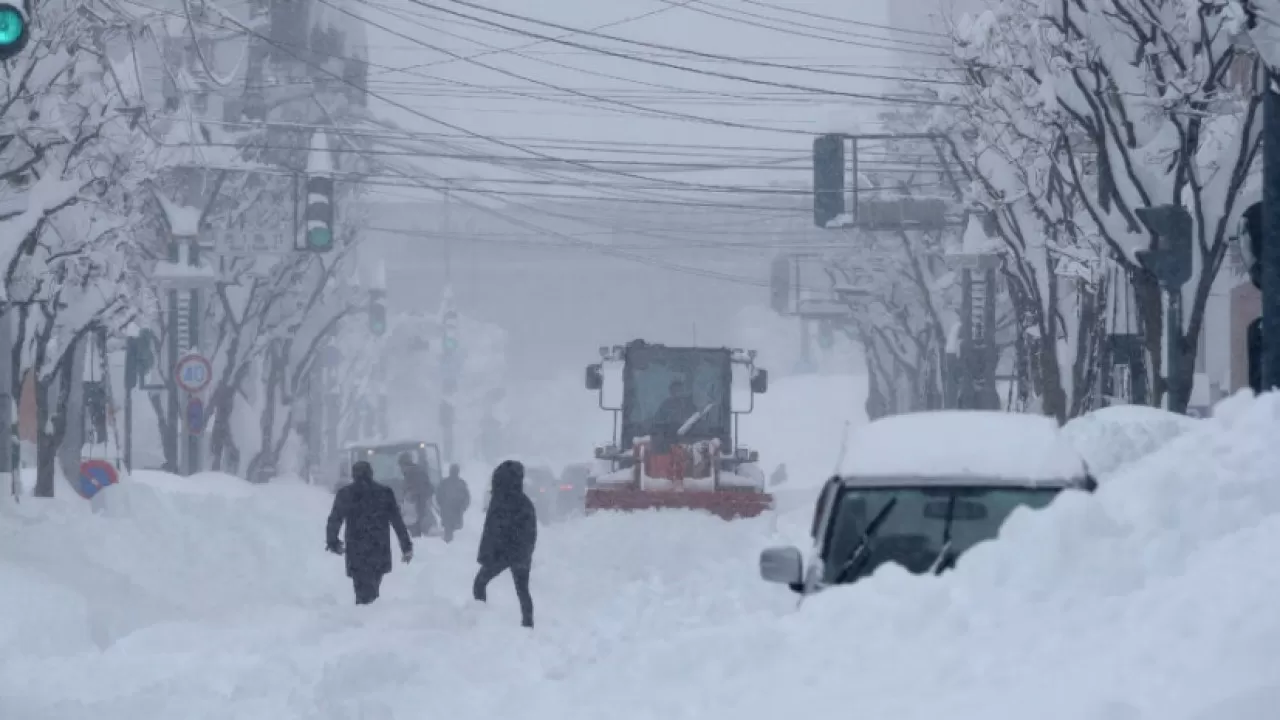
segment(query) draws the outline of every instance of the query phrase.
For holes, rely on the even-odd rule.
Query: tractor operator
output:
[[[671,382],[668,396],[662,403],[655,414],[653,424],[653,435],[656,451],[662,453],[677,441],[678,433],[681,427],[700,410],[696,405],[690,391],[682,380],[677,379]]]

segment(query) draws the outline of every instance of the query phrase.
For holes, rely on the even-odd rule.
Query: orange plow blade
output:
[[[585,507],[587,513],[598,511],[637,511],[671,509],[702,510],[727,520],[757,517],[773,507],[773,498],[770,494],[754,492],[715,491],[608,489],[591,488],[586,492]]]

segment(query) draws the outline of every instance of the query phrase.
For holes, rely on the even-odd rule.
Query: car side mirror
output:
[[[753,373],[750,381],[751,389],[754,394],[766,394],[768,387],[768,371],[764,369],[756,369]]]
[[[803,584],[803,558],[799,550],[792,546],[768,548],[761,552],[759,564],[761,576],[765,581],[793,586]]]
[[[602,364],[591,364],[586,367],[585,376],[585,387],[589,390],[599,390],[603,387]]]

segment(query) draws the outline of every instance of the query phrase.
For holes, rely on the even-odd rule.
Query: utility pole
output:
[[[1165,392],[1162,405],[1166,409],[1177,408],[1183,412],[1191,394],[1189,383],[1183,383],[1181,364],[1184,354],[1179,346],[1183,339],[1182,324],[1182,288],[1190,280],[1192,273],[1192,237],[1193,221],[1188,211],[1180,205],[1163,205],[1134,210],[1137,217],[1154,236],[1155,241],[1151,249],[1136,252],[1136,258],[1143,267],[1154,275],[1162,290],[1165,323],[1162,340]]]
[[[1265,83],[1263,109],[1263,185],[1261,221],[1262,235],[1256,258],[1260,267],[1256,279],[1260,285],[1262,300],[1262,313],[1260,327],[1260,389],[1280,388],[1280,98],[1276,72],[1268,68],[1265,72]]]

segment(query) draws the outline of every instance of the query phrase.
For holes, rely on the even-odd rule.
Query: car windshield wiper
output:
[[[676,435],[682,437],[690,431],[694,425],[704,417],[714,407],[714,403],[709,403],[702,409],[695,413],[684,422],[677,431]]]
[[[880,509],[867,526],[861,536],[860,541],[849,560],[842,566],[834,581],[836,585],[845,582],[847,578],[856,578],[862,571],[870,556],[870,548],[880,528],[896,505],[898,498],[894,496]]]
[[[939,575],[946,570],[954,559],[950,553],[952,544],[951,533],[957,501],[957,494],[953,492],[950,496],[942,537],[942,548],[929,569],[932,575]]]

